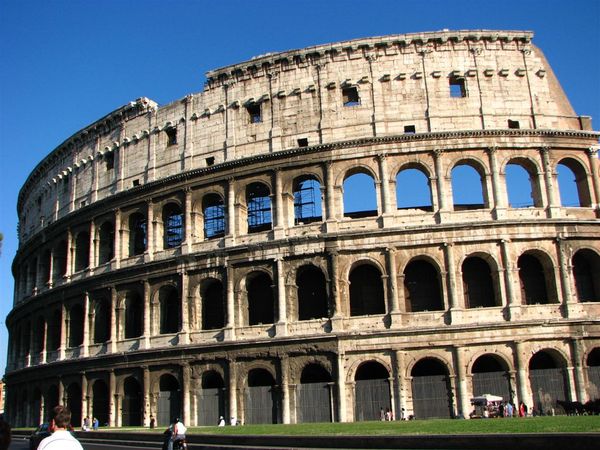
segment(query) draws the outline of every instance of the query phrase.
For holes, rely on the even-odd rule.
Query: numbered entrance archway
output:
[[[249,372],[248,377],[248,383],[245,398],[245,423],[250,424],[280,423],[280,395],[279,388],[275,385],[275,381],[271,374],[265,369],[254,369]]]
[[[157,424],[160,426],[168,426],[174,418],[180,417],[181,413],[181,392],[179,383],[175,377],[169,374],[161,376],[159,383],[159,387],[157,411]]]
[[[197,426],[216,425],[220,417],[226,417],[225,406],[225,394],[224,381],[220,374],[214,371],[208,371],[203,374],[201,388],[197,393]]]
[[[556,403],[568,400],[567,389],[567,382],[564,362],[560,356],[554,352],[548,351],[540,351],[531,358],[529,364],[529,375],[534,404],[533,409],[537,414],[544,415],[562,414],[565,410]]]
[[[317,422],[330,422],[334,420],[332,413],[333,410],[332,405],[333,400],[332,391],[333,384],[331,376],[327,370],[320,365],[316,364],[309,364],[303,370],[301,376],[301,382],[296,387],[296,419],[298,423]]]
[[[432,358],[425,358],[417,363],[411,370],[412,382],[413,409],[415,418],[419,419],[436,418],[451,418],[453,409],[452,404],[452,393],[449,376],[446,366],[439,360]]]
[[[506,363],[502,359],[492,355],[481,355],[474,363],[472,369],[472,374],[473,396],[480,396],[486,394],[490,394],[502,397],[504,401],[514,401],[510,381],[510,377]]]
[[[392,410],[388,370],[378,362],[371,361],[361,364],[357,370],[355,377],[355,421],[359,421],[380,420],[382,411]]]
[[[589,399],[593,401],[593,400],[600,399],[600,348],[594,348],[590,353],[587,359],[588,373],[588,391]]]
[[[127,377],[124,382],[123,391],[124,392],[122,406],[122,422],[123,426],[142,426],[142,402],[143,396],[140,384],[136,378],[132,377]],[[162,425],[165,424],[158,422]]]

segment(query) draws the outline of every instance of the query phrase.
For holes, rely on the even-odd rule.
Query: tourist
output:
[[[87,432],[88,431],[90,430],[90,420],[88,416],[86,416],[83,421],[83,423],[82,430]]]
[[[220,416],[218,423],[219,428],[220,427],[224,427],[225,425],[225,421],[223,416]]]
[[[171,432],[170,438],[168,442],[168,450],[173,450],[174,444],[178,442],[183,443],[183,447],[186,448],[185,441],[187,428],[184,425],[179,418],[174,418],[172,424],[169,428]]]
[[[95,417],[94,416],[92,423],[92,427],[94,431],[97,431],[99,427],[99,422],[97,418]]]
[[[154,429],[156,425],[156,423],[155,419],[152,414],[150,417],[150,424],[149,422],[150,429]]]
[[[237,420],[235,416],[231,416],[230,421],[230,425],[233,426],[237,426]]]
[[[43,439],[38,446],[38,450],[83,450],[83,448],[74,436],[69,432],[71,417],[71,412],[67,407],[60,405],[53,408],[54,417],[51,419],[49,429],[52,433],[51,435]]]

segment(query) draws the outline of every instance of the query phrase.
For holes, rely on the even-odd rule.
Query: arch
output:
[[[62,279],[62,277],[66,275],[67,265],[67,243],[64,239],[54,248],[53,261],[53,281],[57,282]]]
[[[506,361],[497,355],[491,354],[483,354],[476,359],[471,368],[473,391],[473,396],[478,396],[486,394],[490,394],[502,397],[504,401],[508,401],[513,402],[513,390],[510,383],[510,378],[509,369]]]
[[[590,400],[596,400],[600,399],[600,347],[596,347],[591,350],[588,355],[586,360],[588,377],[588,383],[587,387]]]
[[[210,370],[202,373],[201,386],[197,393],[197,426],[216,425],[216,419],[220,417],[226,417],[225,406],[225,384],[221,375],[216,370]]]
[[[115,228],[113,223],[109,221],[105,221],[100,227],[98,231],[99,242],[98,247],[98,263],[103,264],[108,262],[112,260],[114,256],[114,246]]]
[[[169,425],[174,417],[181,417],[181,389],[178,381],[172,374],[163,374],[159,380],[159,389],[157,413],[157,424],[161,426]]]
[[[322,221],[321,184],[315,175],[303,175],[294,179],[293,184],[294,214],[295,224],[305,224],[313,222]]]
[[[476,256],[471,256],[466,258],[462,265],[462,274],[465,303],[466,308],[491,307],[498,306],[490,266],[483,258]]]
[[[82,231],[77,234],[75,241],[75,258],[74,265],[75,271],[80,271],[85,269],[89,267],[90,241],[89,233],[86,231]]]
[[[527,252],[518,257],[517,266],[519,270],[519,276],[521,291],[522,304],[526,305],[541,304],[546,304],[550,303],[547,287],[548,283],[546,272],[543,266],[537,257],[532,252]]]
[[[69,313],[68,342],[68,347],[72,348],[80,346],[83,342],[83,319],[84,321],[83,307],[79,304],[75,304],[70,308]]]
[[[247,276],[248,319],[249,325],[270,324],[274,323],[275,319],[276,309],[275,298],[273,284],[271,277],[267,273],[255,271],[251,273]]]
[[[253,233],[272,229],[272,215],[271,194],[270,189],[266,184],[259,182],[254,182],[246,185],[246,197],[247,215],[248,233]]]
[[[360,364],[355,373],[355,421],[380,420],[382,410],[392,410],[389,379],[390,375],[387,369],[380,363],[376,361],[367,361]]]
[[[124,338],[127,339],[140,337],[143,333],[143,319],[144,311],[143,300],[140,294],[135,291],[127,291],[123,304],[124,306]]]
[[[35,328],[33,328],[37,331],[33,334],[33,347],[32,351],[37,357],[44,349],[44,341],[45,337],[43,331],[46,325],[46,320],[43,316],[39,316],[35,322]]]
[[[44,422],[43,417],[41,417],[42,394],[40,388],[36,387],[32,392],[31,415],[31,424],[36,426]]]
[[[418,259],[410,261],[404,271],[404,288],[406,303],[406,312],[436,311],[444,309],[444,306],[441,291],[441,282],[438,271],[431,263],[423,259]]]
[[[60,341],[61,325],[62,315],[60,310],[55,310],[51,315],[48,321],[47,336],[47,351],[57,351],[60,345]]]
[[[280,404],[281,398],[279,390],[275,385],[275,380],[269,371],[261,368],[249,370],[248,374],[247,385],[245,400],[245,423],[249,424],[276,423],[280,423]]]
[[[98,419],[100,425],[105,425],[109,423],[109,390],[107,384],[102,380],[96,380],[92,387],[92,416]],[[124,413],[125,409],[123,409]]]
[[[129,234],[129,257],[142,254],[146,251],[147,245],[147,223],[146,216],[141,213],[134,213],[129,216],[128,222]]]
[[[591,197],[586,170],[582,164],[577,160],[573,158],[564,158],[558,162],[556,169],[561,205],[565,207],[573,206],[574,207],[591,207]]]
[[[512,208],[543,207],[542,200],[541,189],[536,174],[538,169],[531,160],[524,158],[515,158],[510,160],[505,167],[505,184],[507,192],[509,205]]]
[[[181,303],[178,289],[172,285],[165,285],[160,288],[158,294],[160,313],[160,334],[178,333],[181,328]]]
[[[419,209],[425,211],[432,211],[432,195],[429,177],[426,172],[421,166],[410,165],[403,168],[397,173],[396,180],[396,195],[397,209]]]
[[[184,235],[184,225],[182,209],[177,203],[171,202],[165,205],[162,210],[162,217],[164,230],[163,235],[163,248],[166,249],[179,247],[183,241]]]
[[[427,357],[418,361],[413,367],[411,371],[412,381],[412,388],[413,410],[415,418],[419,419],[434,418],[451,418],[453,414],[453,397],[448,370],[444,363],[436,358],[431,357]]]
[[[298,306],[298,320],[305,320],[316,319],[328,317],[328,302],[326,280],[322,270],[312,265],[305,265],[298,268],[296,275],[296,279]]]
[[[477,164],[473,161],[468,160],[464,160],[457,163],[451,170],[451,179],[454,211],[478,209],[486,208],[487,204],[485,192],[484,175],[484,170]]]
[[[44,287],[47,283],[51,282],[51,273],[50,273],[52,261],[52,255],[50,250],[45,249],[41,258],[40,276]]]
[[[53,384],[47,388],[44,404],[44,419],[49,421],[53,408],[63,402],[59,402],[59,390],[57,385]]]
[[[350,316],[357,316],[379,314],[385,314],[385,308],[384,289],[380,271],[373,264],[363,263],[354,267],[349,274],[350,292]]]
[[[225,327],[225,297],[223,285],[221,281],[213,278],[202,280],[200,290],[202,305],[202,329],[204,330],[219,329]],[[214,422],[214,416],[212,422]]]
[[[344,216],[353,219],[358,218],[369,217],[378,215],[377,200],[377,195],[375,185],[375,179],[371,172],[365,168],[359,167],[347,172],[344,178],[343,185],[343,194]]]
[[[533,399],[533,410],[537,412],[537,415],[551,415],[556,412],[563,412],[556,402],[568,400],[568,384],[566,370],[566,363],[563,357],[557,351],[550,349],[545,349],[539,351],[532,356],[529,362],[529,377]]]
[[[66,396],[66,405],[71,411],[71,424],[76,428],[81,426],[82,422],[82,394],[80,385],[77,383],[71,383],[67,388],[65,392]]]
[[[575,283],[577,298],[579,302],[600,302],[600,256],[595,252],[589,249],[580,249],[574,254],[572,259],[573,275]]]
[[[107,342],[110,338],[110,308],[109,301],[105,298],[98,298],[94,303],[94,318],[93,341],[96,344]]]
[[[143,393],[140,384],[136,378],[131,375],[124,380],[123,387],[123,396],[121,417],[123,426],[142,426],[143,404]],[[169,424],[172,417],[170,417],[165,421],[161,421],[161,406],[163,406],[160,400],[165,398],[160,396],[162,392],[159,392],[158,405],[158,412],[157,417],[159,425],[164,426]],[[167,416],[171,416],[170,411],[167,411]]]
[[[296,385],[296,415],[298,423],[329,422],[334,420],[331,406],[333,398],[333,386],[331,374],[321,365],[316,363],[310,363],[303,368],[300,379],[300,384]]]
[[[202,198],[202,210],[204,221],[204,237],[209,239],[221,237],[225,235],[225,208],[224,201],[221,195],[214,193],[209,193]]]

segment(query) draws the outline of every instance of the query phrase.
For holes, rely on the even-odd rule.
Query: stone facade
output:
[[[162,425],[174,414],[190,425],[214,424],[219,416],[234,416],[247,423],[268,422],[345,421],[377,419],[384,408],[399,416],[446,417],[470,413],[470,397],[489,392],[545,413],[562,410],[556,400],[585,401],[599,397],[600,377],[600,191],[597,132],[592,131],[590,118],[576,116],[541,51],[531,43],[532,33],[478,30],[388,36],[344,42],[267,55],[208,73],[204,91],[161,107],[145,97],[131,102],[73,135],[38,164],[19,193],[20,247],[12,268],[15,280],[14,307],[6,321],[10,332],[6,412],[15,425],[33,425],[58,401],[71,405],[76,422],[88,414],[111,426],[148,425],[152,416]],[[461,177],[459,168],[475,175],[482,200],[467,205],[457,200]],[[525,206],[512,203],[511,170],[523,172],[532,194]],[[405,174],[421,176],[428,201],[406,204],[402,198],[417,188],[405,181]],[[371,181],[360,208],[350,209],[351,182],[361,177]],[[561,170],[573,175],[578,204],[564,204]]]

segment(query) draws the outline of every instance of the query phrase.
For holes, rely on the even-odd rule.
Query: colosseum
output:
[[[30,174],[18,195],[19,249],[12,266],[15,279],[14,307],[8,317],[9,343],[6,414],[15,425],[35,425],[59,401],[71,406],[75,425],[89,415],[112,427],[147,425],[153,417],[160,427],[179,414],[188,425],[214,425],[220,416],[233,417],[246,424],[378,420],[383,409],[398,418],[469,417],[472,396],[492,393],[516,404],[523,402],[537,414],[561,413],[561,401],[587,401],[600,398],[600,195],[598,137],[589,117],[576,115],[542,52],[533,44],[531,31],[445,31],[352,40],[266,55],[208,72],[203,90],[161,107],[146,97],[131,102],[75,133],[47,155]],[[474,200],[464,201],[460,190],[465,186]]]

